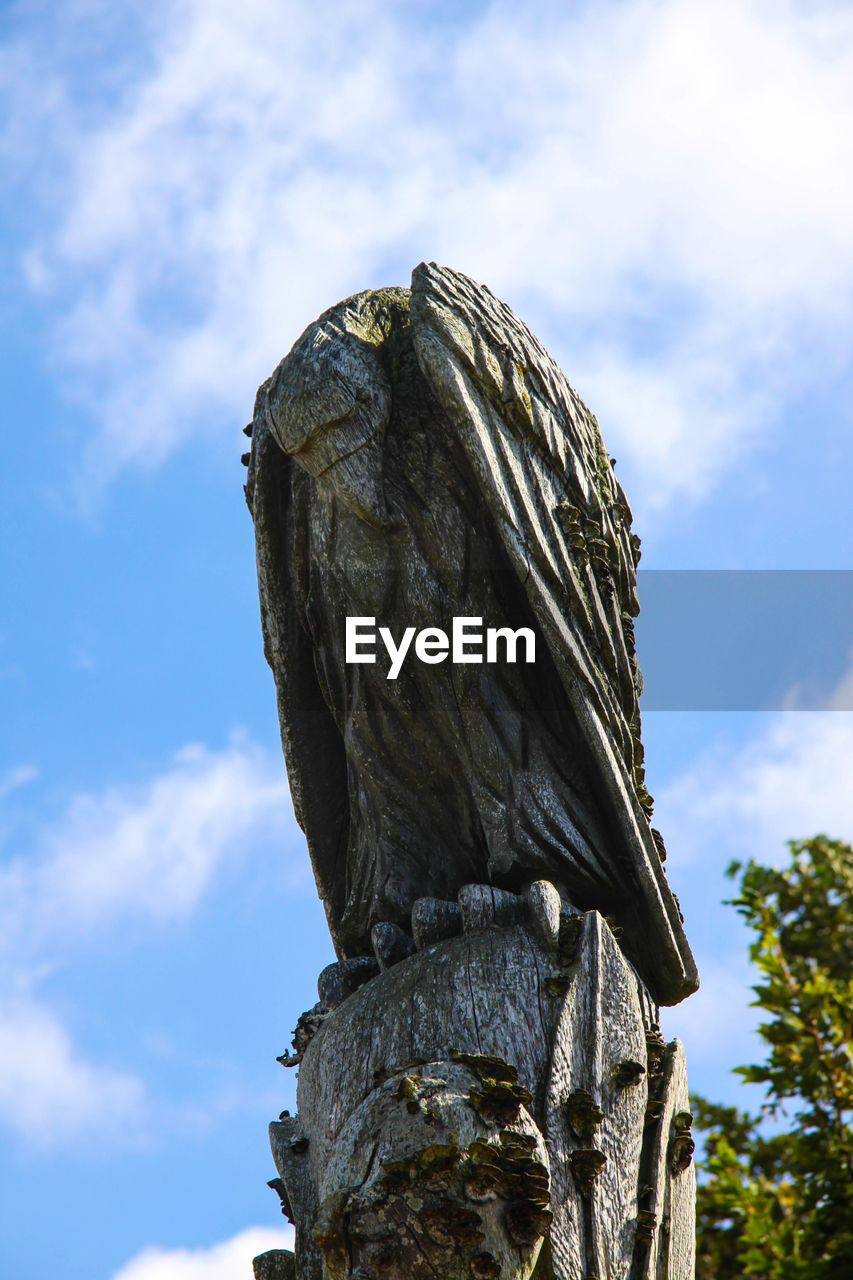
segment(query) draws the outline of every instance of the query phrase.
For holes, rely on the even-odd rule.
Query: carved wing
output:
[[[511,561],[525,588],[597,768],[600,793],[617,820],[621,848],[614,851],[626,882],[633,885],[634,919],[621,918],[629,950],[641,951],[661,1003],[676,1003],[698,987],[697,973],[662,866],[663,843],[650,827],[651,799],[644,785],[638,700],[641,684],[633,647],[633,618],[638,612],[635,573],[640,543],[630,530],[631,513],[603,445],[597,423],[535,337],[492,292],[453,270],[423,263],[412,274],[411,315],[418,360],[460,440]]]
[[[298,610],[283,569],[291,554],[293,513],[290,506],[290,469],[295,465],[277,441],[270,422],[267,381],[258,389],[253,420],[251,457],[245,493],[254,524],[264,653],[275,675],[279,718],[284,752],[296,820],[306,834],[314,874],[332,931],[345,901],[349,812],[345,750],[341,735],[324,700],[317,677],[313,644],[299,617]]]

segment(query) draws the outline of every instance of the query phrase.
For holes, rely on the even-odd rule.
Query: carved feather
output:
[[[399,901],[457,891],[482,853],[456,825],[437,856],[429,846],[446,814],[469,812],[467,799],[456,797],[457,810],[427,788],[411,841],[380,852],[372,841],[352,842],[363,794],[352,797],[351,708],[362,707],[362,746],[369,745],[364,787],[387,829],[393,795],[378,780],[378,755],[414,804],[430,760],[460,760],[460,768],[441,785],[455,786],[471,744],[458,738],[455,703],[447,710],[407,703],[403,681],[391,690],[383,678],[361,702],[358,688],[338,693],[345,677],[334,649],[331,614],[309,624],[306,601],[317,601],[340,560],[317,558],[292,497],[306,472],[317,491],[311,509],[332,540],[340,518],[368,559],[349,558],[335,580],[349,601],[364,599],[365,583],[387,580],[392,596],[403,583],[435,582],[433,603],[453,597],[440,535],[435,558],[406,559],[405,520],[424,521],[424,547],[429,546],[432,509],[454,520],[470,497],[480,531],[478,545],[507,558],[539,626],[565,694],[595,776],[589,779],[612,836],[596,849],[603,878],[619,888],[618,920],[625,946],[661,1003],[677,1003],[698,986],[692,958],[649,824],[650,802],[643,777],[638,696],[641,687],[632,646],[638,540],[631,532],[629,509],[593,419],[557,366],[525,326],[487,290],[450,269],[421,264],[413,274],[412,289],[358,295],[326,313],[303,335],[257,398],[247,492],[255,521],[265,652],[276,676],[282,736],[297,817],[307,835],[314,871],[339,953],[352,954],[353,936],[342,945],[342,920],[361,916],[358,872],[382,887],[398,873],[392,860],[413,859]],[[391,393],[392,413],[424,414],[417,448],[436,448],[447,474],[471,476],[435,506],[422,494],[417,508],[400,509],[400,487],[417,458],[383,443]],[[383,474],[393,453],[395,460],[396,524],[387,516]],[[379,710],[382,706],[404,738],[390,757]],[[451,860],[443,890],[433,885],[442,859]],[[470,596],[476,614],[489,593]],[[365,536],[351,523],[353,517],[371,527]],[[489,693],[483,693],[482,716],[489,716]],[[379,613],[379,605],[345,611]],[[396,361],[412,361],[399,375]],[[369,924],[396,916],[372,915]]]
[[[450,269],[422,263],[412,274],[411,312],[415,346],[421,367],[453,425],[550,648],[575,715],[593,755],[625,846],[615,854],[635,881],[642,908],[639,915],[654,920],[656,988],[663,1003],[680,999],[698,986],[696,970],[648,821],[652,804],[644,785],[638,700],[639,680],[633,657],[632,619],[639,610],[636,593],[637,542],[630,529],[630,511],[603,444],[597,423],[549,355],[521,321],[486,288]]]

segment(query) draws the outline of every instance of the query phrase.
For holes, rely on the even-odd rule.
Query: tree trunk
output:
[[[691,1280],[694,1269],[694,1175],[684,1056],[678,1040],[666,1046],[657,1027],[655,1006],[600,914],[573,912],[549,883],[539,881],[520,897],[484,886],[464,886],[458,906],[421,900],[414,911],[414,932],[421,949],[378,972],[365,965],[350,983],[369,978],[347,996],[346,962],[320,977],[331,1010],[301,1022],[298,1113],[269,1126],[283,1200],[295,1219],[297,1280],[468,1280],[472,1277],[529,1280]],[[434,937],[462,923],[456,936]]]

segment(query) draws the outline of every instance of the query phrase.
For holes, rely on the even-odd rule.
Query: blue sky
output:
[[[0,1250],[17,1280],[46,1280],[60,1263],[67,1280],[242,1280],[253,1254],[285,1238],[269,1178],[265,1124],[293,1101],[293,1079],[275,1062],[332,951],[291,810],[278,742],[272,681],[262,658],[250,527],[239,460],[256,387],[318,312],[357,289],[407,281],[416,262],[434,258],[489,284],[539,334],[598,417],[644,541],[644,566],[665,569],[850,569],[853,234],[853,5],[825,0],[625,0],[619,3],[444,3],[126,0],[0,6],[1,363],[7,412],[0,676],[4,732],[0,741]],[[665,1021],[685,1042],[693,1085],[718,1098],[748,1097],[728,1072],[755,1053],[743,939],[722,873],[731,857],[781,858],[787,837],[852,835],[853,714],[647,712],[647,776],[705,986]]]

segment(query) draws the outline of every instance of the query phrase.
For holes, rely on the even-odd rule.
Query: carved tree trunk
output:
[[[321,976],[321,989],[334,1008],[320,1016],[314,1010],[294,1043],[301,1048],[297,1115],[270,1125],[279,1192],[296,1225],[295,1275],[303,1280],[450,1280],[490,1277],[512,1280],[691,1280],[694,1268],[694,1175],[683,1051],[678,1041],[666,1046],[656,1025],[656,1009],[599,913],[573,913],[550,883],[537,882],[521,897],[479,885],[462,888],[459,907],[425,900],[415,906],[414,932],[421,949],[370,977],[370,963],[346,962]],[[291,1260],[267,1256],[256,1261],[256,1275],[290,1275]],[[460,932],[430,941],[449,924]]]
[[[660,1038],[654,1001],[677,1004],[699,985],[677,902],[665,879],[663,838],[650,825],[652,801],[645,787],[633,625],[639,540],[596,422],[533,334],[490,291],[449,268],[420,264],[407,288],[364,292],[333,307],[308,328],[257,394],[246,493],[254,521],[265,652],[274,673],[291,790],[339,960],[319,977],[320,1004],[299,1020],[290,1064],[301,1062],[297,1113],[270,1126],[278,1189],[296,1227],[296,1259],[278,1251],[256,1261],[259,1280],[296,1274],[300,1280],[690,1280],[693,1273],[694,1178],[683,1053]],[[405,670],[402,638],[396,667],[353,653],[346,639],[350,620],[377,625],[390,656],[393,637],[418,637]],[[496,650],[466,657],[447,637],[450,622],[483,624]],[[531,643],[525,663],[515,659],[522,635]]]

